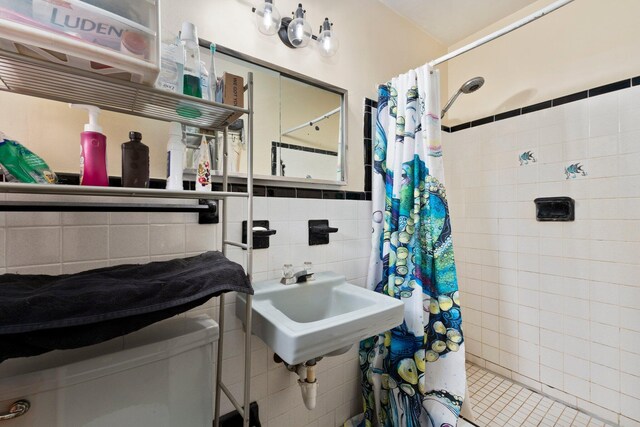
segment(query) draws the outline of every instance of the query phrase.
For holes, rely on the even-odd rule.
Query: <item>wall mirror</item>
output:
[[[305,182],[340,185],[346,183],[345,161],[346,143],[346,128],[345,124],[347,91],[253,58],[218,45],[215,57],[216,73],[220,76],[225,72],[245,77],[249,71],[254,73],[254,172],[259,178],[282,181]],[[246,173],[246,140],[247,124],[245,115],[231,127],[228,133],[229,155],[228,163],[231,176]],[[215,158],[220,158],[222,138],[220,133],[213,149]],[[209,41],[200,40],[203,58],[209,58]],[[245,106],[248,101],[245,93]]]

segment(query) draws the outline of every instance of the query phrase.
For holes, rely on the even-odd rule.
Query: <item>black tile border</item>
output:
[[[589,90],[579,92],[553,99],[552,102],[553,106],[557,106],[572,102],[573,102],[585,99],[589,97]]]
[[[274,197],[293,198],[297,198],[297,194],[296,188],[284,187],[267,187],[266,192],[266,197]]]
[[[588,90],[588,96],[591,97],[619,90],[625,89],[631,87],[631,80],[629,79],[624,80],[593,88]]]
[[[345,199],[348,200],[356,200],[361,201],[366,200],[366,194],[367,193],[363,192],[346,191],[345,194]]]
[[[514,109],[516,110],[512,110],[502,113],[498,114],[494,116],[494,121],[497,121],[506,119],[517,116],[522,114],[520,109]]]
[[[371,200],[370,192],[365,192],[338,190],[324,190],[312,188],[256,185],[254,185],[254,197],[283,198],[289,198],[360,201]],[[79,174],[69,173],[56,173],[58,180],[58,185],[79,185]],[[160,189],[164,189],[167,181],[163,179],[151,178],[149,188]],[[231,183],[229,186],[229,191],[240,192],[247,192],[246,184]],[[109,176],[109,182],[111,187],[119,187],[121,184],[121,178],[116,176]],[[184,181],[183,186],[185,190],[195,190],[195,183],[192,181]],[[212,184],[212,191],[222,191],[222,184],[217,182]]]
[[[371,169],[373,164],[373,142],[372,125],[373,109],[377,108],[377,102],[369,98],[365,98],[364,107],[363,143],[364,145],[363,149],[364,159],[364,191],[369,193],[372,189]]]
[[[284,143],[276,141],[272,141],[272,148],[275,147],[283,148],[308,152],[319,154],[328,155],[337,157],[338,153],[334,151],[320,149],[298,145],[288,143]]]
[[[316,189],[308,189],[298,188],[296,191],[296,197],[299,198],[318,199],[322,199],[322,190]]]
[[[342,200],[346,199],[346,192],[344,191],[330,190],[322,190],[322,198],[324,199],[337,200]]]
[[[552,107],[552,100],[547,100],[549,101],[545,101],[531,105],[522,108],[521,110],[521,114],[526,114],[532,112],[533,112]]]
[[[481,119],[475,120],[471,122],[471,127],[481,126],[481,125],[493,122],[495,116],[489,116],[491,117],[486,117]]]
[[[452,133],[457,131],[466,129],[471,128],[471,122],[467,122],[467,123],[460,124],[452,127],[451,126],[449,132]]]
[[[550,100],[544,101],[531,105],[475,120],[450,127],[444,126],[441,127],[443,132],[451,133],[470,128],[526,114],[537,111],[562,105],[619,90],[626,89],[632,86],[640,85],[640,76],[630,78],[626,79],[574,93]]]

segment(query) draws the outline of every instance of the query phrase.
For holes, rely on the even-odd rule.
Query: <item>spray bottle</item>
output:
[[[169,139],[167,145],[167,174],[166,189],[171,190],[183,190],[183,180],[184,158],[186,147],[183,141],[182,126],[179,122],[170,122]]]
[[[72,108],[83,109],[88,111],[89,117],[89,123],[84,125],[84,130],[81,134],[80,181],[80,185],[99,186],[108,186],[108,179],[106,161],[106,137],[102,132],[102,127],[98,125],[98,116],[100,112],[99,108],[95,106],[80,104],[68,104]]]
[[[211,158],[209,145],[204,135],[203,135],[201,140],[196,177],[196,191],[204,191],[208,192],[211,191]]]

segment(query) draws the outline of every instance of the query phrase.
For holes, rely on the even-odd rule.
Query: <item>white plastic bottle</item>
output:
[[[169,138],[167,148],[167,174],[166,189],[171,190],[183,190],[183,180],[184,158],[186,147],[183,141],[182,125],[177,122],[170,122]]]
[[[161,50],[161,64],[160,71],[155,86],[160,89],[182,94],[183,92],[183,70],[184,54],[183,47],[179,39],[174,36],[162,41]]]

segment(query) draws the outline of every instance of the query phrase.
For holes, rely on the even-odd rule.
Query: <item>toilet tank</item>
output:
[[[134,333],[100,344],[73,350],[57,351],[30,358],[10,359],[0,364],[0,413],[5,413],[15,401],[26,398],[32,405],[26,414],[8,421],[0,421],[0,427],[24,427],[28,426],[65,427],[89,426],[93,427],[160,426],[200,427],[211,426],[213,418],[212,402],[213,390],[213,344],[218,340],[219,326],[207,316],[189,317],[182,316],[157,323]]]

